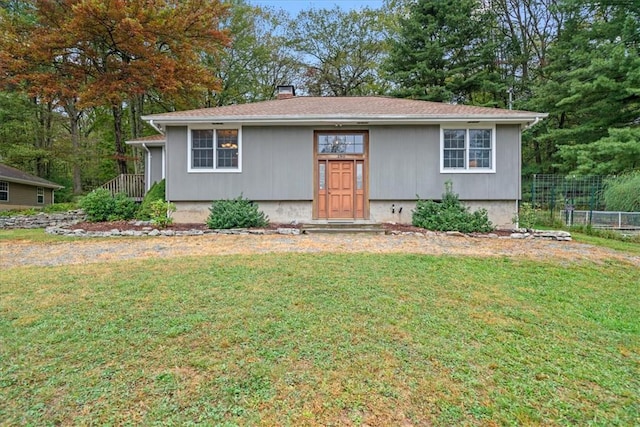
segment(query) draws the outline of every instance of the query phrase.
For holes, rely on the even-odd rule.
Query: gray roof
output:
[[[0,180],[3,181],[12,182],[49,188],[56,189],[64,188],[62,186],[42,178],[32,175],[10,166],[0,163]]]

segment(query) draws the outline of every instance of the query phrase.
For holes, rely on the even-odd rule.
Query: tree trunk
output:
[[[82,167],[81,163],[82,155],[81,149],[80,120],[81,114],[76,108],[75,101],[73,100],[67,102],[64,106],[66,112],[69,120],[69,125],[68,130],[70,135],[72,147],[72,171],[73,193],[77,195],[82,193],[82,184],[81,173]]]
[[[35,135],[34,146],[39,149],[39,153],[36,159],[36,175],[45,178],[50,178],[51,174],[50,153],[52,142],[52,103],[50,102],[44,104],[38,101],[34,96],[31,100],[36,107],[36,117],[38,122],[38,126]],[[46,154],[42,154],[42,151],[46,151]]]
[[[124,133],[122,124],[123,118],[122,105],[112,106],[112,111],[114,122],[115,148],[115,157],[117,164],[117,169],[119,174],[127,174],[128,170],[127,166],[126,151],[126,147],[124,141]]]
[[[80,148],[79,117],[74,108],[70,108],[69,120],[70,120],[69,127],[71,138],[73,154],[73,194],[82,194],[82,188],[81,169],[80,160]]]

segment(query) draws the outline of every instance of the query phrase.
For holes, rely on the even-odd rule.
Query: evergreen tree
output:
[[[495,28],[496,23],[494,14],[477,0],[463,0],[454,2],[447,0],[419,0],[409,4],[407,17],[401,20],[398,38],[392,43],[389,58],[384,68],[391,80],[397,84],[396,94],[400,96],[427,100],[486,105],[505,105],[506,86],[500,81],[495,53],[497,44]]]
[[[594,169],[590,165],[596,157],[599,162],[613,160],[615,149],[609,159],[602,151],[603,147],[611,147],[612,138],[629,143],[629,136],[637,133],[626,133],[624,139],[617,138],[622,134],[610,133],[610,129],[627,128],[640,118],[640,5],[620,2],[589,2],[566,0],[563,6],[567,12],[567,19],[558,41],[550,48],[549,65],[542,69],[540,82],[534,88],[534,97],[525,106],[532,109],[551,113],[536,137],[539,144],[546,148],[545,158],[555,161],[554,167],[543,172],[553,171],[579,173],[593,173]],[[609,173],[622,172],[616,167],[606,167]],[[633,168],[633,162],[615,162],[620,166],[626,164]],[[631,140],[631,144],[640,144],[637,140]]]

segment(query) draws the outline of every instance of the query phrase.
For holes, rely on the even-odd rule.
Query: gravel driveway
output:
[[[539,240],[494,239],[439,235],[435,236],[397,235],[314,234],[293,236],[279,235],[208,235],[200,236],[124,238],[75,240],[70,242],[40,243],[20,241],[0,241],[0,268],[29,265],[40,266],[98,263],[134,259],[157,258],[170,258],[184,256],[199,256],[293,252],[300,253],[320,253],[324,252],[341,253],[365,252],[370,253],[405,253],[491,257],[503,257],[544,260],[554,259],[567,263],[583,261],[592,262],[602,262],[608,259],[622,261],[640,266],[640,256],[580,243]]]

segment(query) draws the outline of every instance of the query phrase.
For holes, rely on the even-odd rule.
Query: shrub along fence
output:
[[[548,224],[562,223],[567,226],[585,226],[621,230],[640,230],[640,212],[629,212],[607,211],[607,204],[606,193],[612,186],[606,187],[617,177],[599,176],[575,176],[544,174],[538,174],[523,178],[523,187],[522,202],[530,203],[532,208],[539,212],[538,220]]]

